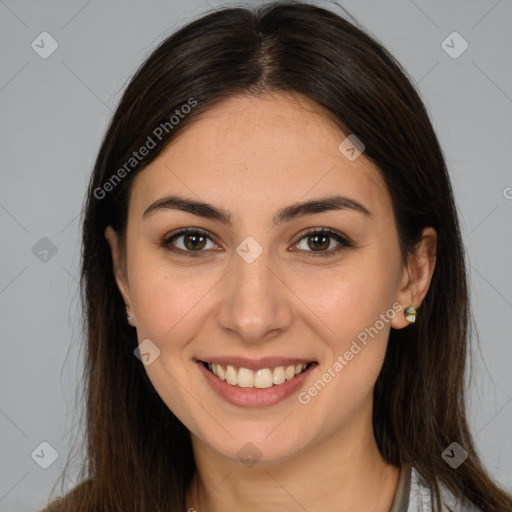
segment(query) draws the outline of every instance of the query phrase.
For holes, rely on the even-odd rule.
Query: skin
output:
[[[296,394],[277,404],[263,408],[239,407],[228,403],[213,392],[193,360],[225,355],[255,358],[270,356],[302,357],[319,363],[300,390],[307,390],[349,348],[353,340],[396,303],[404,308],[412,304],[418,309],[427,292],[435,263],[436,231],[427,227],[414,255],[402,264],[391,200],[377,168],[362,155],[350,162],[337,148],[346,136],[314,102],[297,95],[279,93],[228,98],[199,116],[133,181],[129,204],[126,253],[120,247],[116,233],[109,225],[104,234],[111,248],[117,284],[128,307],[139,341],[149,338],[162,352],[145,370],[167,407],[190,429],[197,471],[187,493],[187,506],[201,511],[242,510],[263,511],[390,510],[400,470],[386,463],[378,451],[372,427],[373,388],[383,362],[390,328],[401,329],[410,325],[399,311],[307,405],[300,404]],[[305,215],[273,227],[272,218],[277,210],[293,203],[330,196],[335,192],[361,202],[372,214],[371,218],[353,210],[337,210]],[[232,226],[178,210],[160,211],[143,220],[144,210],[155,201],[171,194],[208,202],[231,213]],[[159,241],[179,228],[199,227],[211,234],[198,258],[176,255],[159,245]],[[302,233],[308,228],[330,228],[349,238],[355,244],[327,257],[315,256],[315,247]],[[249,235],[264,249],[256,260],[249,264],[234,250]],[[243,465],[236,453],[249,442],[257,447],[261,457],[254,466]],[[173,241],[175,247],[191,251],[183,236]],[[340,246],[333,238],[324,252]]]

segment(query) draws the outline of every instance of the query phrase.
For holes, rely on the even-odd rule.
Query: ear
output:
[[[112,254],[114,276],[118,287],[126,305],[129,306],[131,302],[130,288],[128,283],[125,265],[125,259],[122,254],[118,236],[115,230],[110,225],[104,230],[104,235],[110,246]]]
[[[436,262],[437,233],[433,227],[425,227],[422,232],[422,237],[415,248],[415,252],[409,256],[407,264],[403,267],[396,299],[403,307],[402,311],[392,319],[391,326],[396,329],[400,329],[405,327],[410,324],[406,319],[404,314],[405,308],[411,305],[415,307],[418,311],[418,315],[421,315],[419,308],[427,293],[430,285]]]

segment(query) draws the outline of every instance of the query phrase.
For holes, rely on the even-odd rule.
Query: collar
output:
[[[407,512],[409,503],[410,490],[411,486],[411,478],[412,468],[411,464],[402,464],[396,489],[394,498],[389,512]]]

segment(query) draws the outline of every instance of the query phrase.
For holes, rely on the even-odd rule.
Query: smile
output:
[[[270,367],[254,370],[246,368],[223,364],[203,362],[203,365],[214,375],[220,380],[225,382],[230,385],[242,388],[254,388],[263,389],[281,385],[285,382],[292,380],[306,370],[312,363],[306,363],[294,365]]]

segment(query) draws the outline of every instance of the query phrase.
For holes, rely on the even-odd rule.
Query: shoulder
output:
[[[432,512],[432,504],[430,491],[430,487],[413,466],[411,473],[410,495],[408,512]],[[441,512],[483,512],[481,509],[468,500],[461,506],[460,502],[448,489],[442,482],[439,482],[443,508]]]
[[[94,506],[90,503],[92,484],[93,483],[91,479],[86,479],[75,486],[62,496],[55,497],[42,509],[38,512],[66,512],[70,510],[82,510],[87,497],[87,502],[88,510],[99,510],[103,507]],[[78,505],[82,505],[82,507],[78,507]]]
[[[55,498],[44,508],[39,511],[40,512],[62,512],[62,498]]]

